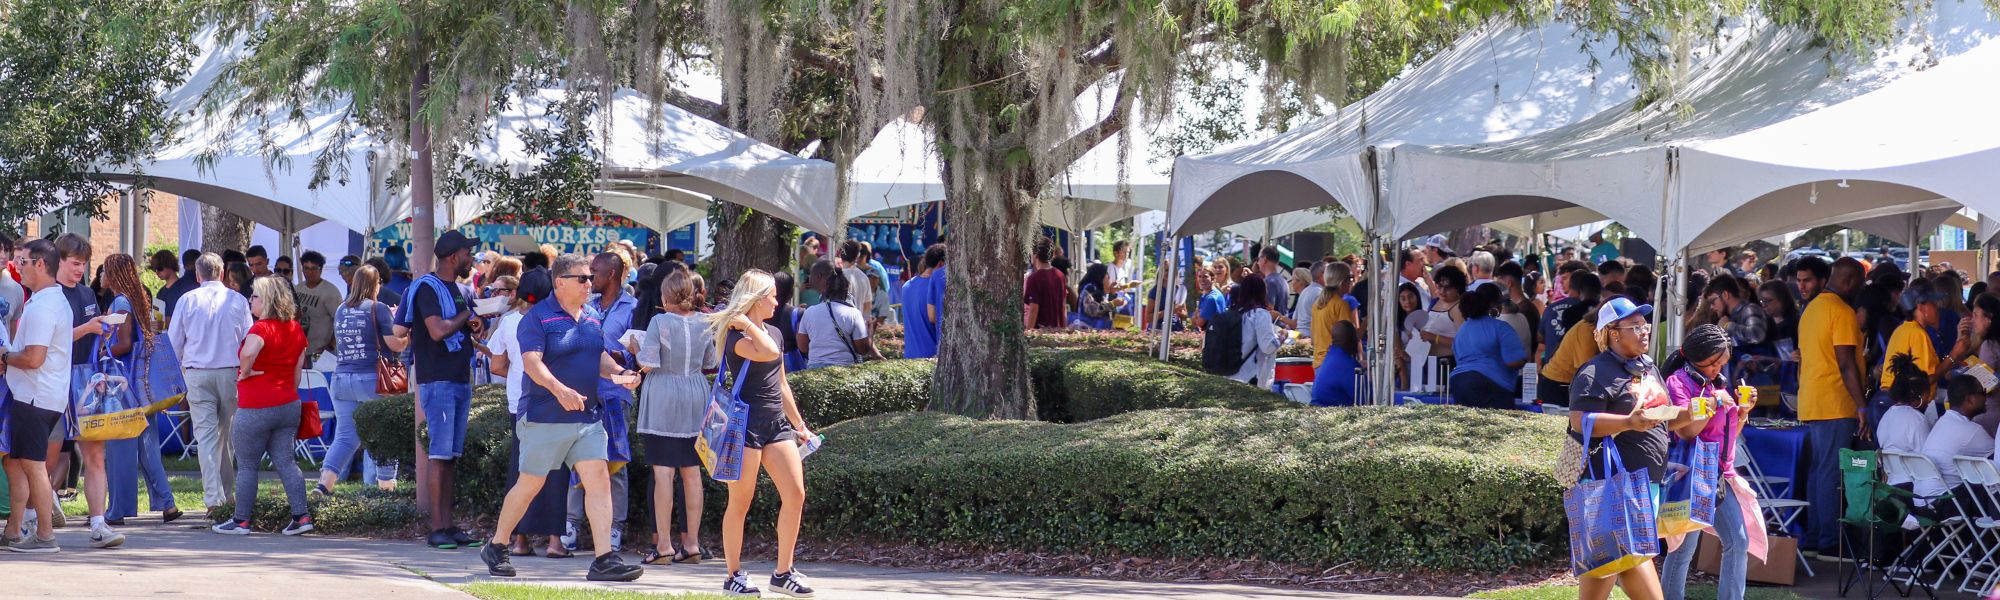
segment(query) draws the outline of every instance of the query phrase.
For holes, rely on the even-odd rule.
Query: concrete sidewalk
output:
[[[718,591],[725,571],[719,558],[697,565],[654,566],[638,582],[615,584],[585,582],[589,558],[514,557],[520,576],[511,580],[488,577],[475,549],[433,550],[417,542],[307,536],[291,538],[265,532],[241,537],[216,535],[185,520],[164,526],[150,516],[120,530],[129,537],[125,547],[112,550],[90,550],[82,527],[57,530],[64,551],[56,555],[31,555],[0,552],[0,587],[6,598],[71,598],[99,600],[150,598],[259,599],[338,598],[345,600],[470,598],[448,586],[477,582],[493,582],[577,586],[644,592]],[[820,598],[907,600],[942,598],[1056,598],[1092,600],[1141,596],[1177,600],[1291,600],[1295,599],[1348,600],[1378,597],[1312,590],[1224,584],[1161,583],[935,572],[830,563],[799,565],[811,577]],[[745,563],[760,588],[773,566],[767,559]]]

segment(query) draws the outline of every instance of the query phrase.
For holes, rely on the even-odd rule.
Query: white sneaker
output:
[[[622,551],[623,523],[615,523],[609,533],[610,545],[612,552],[617,552]]]
[[[38,530],[38,515],[36,516],[30,516],[24,519],[22,523],[23,527],[15,537],[34,539],[34,536]]]
[[[559,539],[562,546],[565,550],[574,551],[576,548],[579,534],[578,531],[577,523],[573,521],[566,521],[564,532]]]
[[[125,541],[125,536],[115,531],[108,525],[100,525],[91,529],[89,545],[94,548],[113,548],[122,545]]]

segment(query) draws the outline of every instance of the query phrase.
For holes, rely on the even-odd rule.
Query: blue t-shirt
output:
[[[392,316],[386,304],[374,301],[364,301],[361,307],[350,307],[344,302],[337,307],[334,319],[335,330],[333,348],[337,362],[336,373],[351,374],[376,374],[376,364],[385,350],[381,345],[381,339],[393,335],[393,323]]]
[[[587,302],[577,319],[570,316],[554,298],[550,297],[530,307],[521,320],[517,330],[517,341],[522,353],[541,352],[543,362],[555,379],[585,397],[585,410],[569,411],[562,407],[551,391],[530,377],[523,379],[522,419],[536,423],[590,423],[598,420],[601,407],[599,388],[601,358],[605,352],[601,314]]]
[[[942,267],[934,268],[930,281],[930,293],[926,297],[927,302],[936,309],[935,311],[940,328],[945,312],[944,307],[946,296],[946,269]]]
[[[1219,290],[1213,289],[1203,295],[1198,302],[1199,316],[1206,322],[1211,321],[1228,308],[1228,302],[1226,296]]]
[[[931,287],[930,277],[920,275],[907,281],[902,288],[902,302],[906,311],[904,317],[904,358],[931,358],[937,355],[937,338],[934,324],[929,321],[925,311],[930,302],[928,298]]]
[[[625,347],[619,340],[632,326],[633,315],[639,303],[631,293],[620,293],[619,297],[608,307],[603,306],[600,294],[593,294],[588,302],[591,307],[600,311],[602,322],[601,326],[605,351],[620,359],[625,366],[630,367],[636,365],[627,354]]]
[[[1563,323],[1562,314],[1581,301],[1577,296],[1569,296],[1548,305],[1539,316],[1538,331],[1538,339],[1545,341],[1544,350],[1538,363],[1545,364],[1550,362],[1560,342],[1567,332],[1567,326]]]
[[[1464,321],[1452,343],[1457,366],[1452,371],[1453,376],[1469,372],[1483,375],[1504,389],[1517,390],[1518,371],[1506,366],[1510,363],[1527,361],[1527,353],[1518,336],[1511,326],[1495,318],[1485,317]]]
[[[1316,406],[1354,406],[1357,393],[1357,370],[1360,364],[1344,350],[1339,348],[1329,348],[1324,360],[1315,373],[1315,382],[1312,388],[1311,403]]]

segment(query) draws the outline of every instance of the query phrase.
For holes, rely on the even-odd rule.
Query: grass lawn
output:
[[[1468,597],[1492,600],[1573,600],[1578,597],[1578,587],[1574,585],[1545,585],[1533,587],[1523,587],[1477,592]],[[1747,589],[1746,600],[1804,600],[1804,597],[1786,590],[1774,588],[1753,587]],[[1712,585],[1697,585],[1687,588],[1687,597],[1691,600],[1713,600],[1716,596],[1716,587]],[[1627,600],[1628,596],[1620,589],[1616,589],[1611,596],[1616,600]]]
[[[727,597],[721,595],[702,593],[660,594],[607,590],[601,588],[493,583],[476,583],[457,586],[458,589],[483,600],[720,600]]]
[[[176,506],[197,518],[202,518],[203,498],[200,478],[176,475],[169,478]],[[259,482],[259,497],[284,498],[284,492],[281,482],[273,475],[267,473]],[[75,498],[60,503],[64,513],[71,516],[87,516],[88,508],[85,499],[80,492]],[[345,494],[373,488],[373,486],[354,482],[343,482],[335,486],[336,494]],[[149,494],[142,481],[138,494],[138,505],[145,513],[150,506]],[[316,480],[317,468],[306,471],[306,484],[309,489]]]

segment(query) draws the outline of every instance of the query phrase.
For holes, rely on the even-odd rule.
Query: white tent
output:
[[[1166,207],[1167,178],[1146,161],[1148,135],[1142,131],[1135,133],[1132,155],[1134,162],[1127,175],[1130,203],[1119,195],[1117,147],[1119,133],[1096,146],[1051,182],[1050,192],[1037,206],[1041,224],[1068,230],[1089,230],[1127,219],[1147,210],[1160,210]],[[932,133],[927,127],[900,119],[883,128],[855,160],[851,182],[851,215],[871,215],[945,199],[946,187],[942,181],[942,164],[936,152]]]
[[[1910,75],[1942,56],[1945,63],[1993,36],[1998,26],[1981,3],[1942,2],[1905,20],[1903,39],[1870,57],[1832,57],[1802,32],[1757,23],[1738,29],[1720,43],[1715,58],[1698,63],[1673,96],[1642,110],[1613,110],[1575,124],[1508,142],[1454,147],[1401,147],[1391,150],[1387,168],[1388,204],[1397,233],[1435,224],[1440,220],[1493,217],[1537,208],[1534,203],[1589,205],[1666,250],[1700,249],[1755,239],[1801,222],[1842,222],[1869,210],[1951,196],[1951,190],[1920,191],[1908,185],[1851,183],[1848,189],[1812,183],[1852,175],[1854,161],[1872,161],[1882,169],[1936,156],[1938,149],[1916,150],[1942,141],[1913,130],[1928,125],[1944,135],[1968,130],[1929,108],[1946,97],[1912,95],[1896,100],[1896,111],[1837,109],[1844,103]],[[1769,211],[1724,218],[1760,195],[1786,201],[1758,203]],[[1779,167],[1810,159],[1825,167],[1780,176]],[[1842,144],[1847,163],[1831,162],[1827,144]],[[1759,159],[1772,165],[1764,171],[1741,166]],[[1737,153],[1733,168],[1715,157]],[[1811,152],[1797,150],[1802,143],[1820,145]],[[1756,134],[1761,127],[1781,133]]]
[[[815,231],[830,231],[841,223],[834,210],[834,167],[830,162],[799,157],[668,104],[654,102],[634,90],[619,89],[598,108],[610,114],[591,117],[604,171],[599,187],[630,193],[636,190],[674,190],[697,193],[749,207]],[[568,94],[565,90],[549,89],[523,97],[493,119],[487,142],[469,152],[475,161],[525,170],[535,158],[529,155],[522,133],[557,126],[549,111]],[[685,196],[655,197],[664,202],[686,200]],[[658,119],[657,136],[649,126],[649,119]],[[633,195],[612,195],[633,201]]]
[[[1175,164],[1170,228],[1181,235],[1316,207],[1338,205],[1351,215],[1373,215],[1375,182],[1365,161],[1368,148],[1395,143],[1445,145],[1510,139],[1570,123],[1631,99],[1634,89],[1624,59],[1605,51],[1599,57],[1576,49],[1590,41],[1569,24],[1555,23],[1527,30],[1497,23],[1484,27],[1365,98],[1295,130],[1207,155],[1179,157]]]
[[[346,101],[315,106],[300,123],[278,107],[270,107],[272,114],[237,122],[206,118],[203,94],[224,78],[226,69],[248,53],[242,45],[218,41],[211,30],[196,34],[199,50],[184,84],[162,93],[173,114],[181,118],[170,143],[149,160],[129,170],[106,170],[102,173],[115,181],[139,182],[143,173],[149,188],[199,200],[261,224],[295,231],[327,219],[359,232],[371,228],[370,199],[380,187],[368,149],[379,145],[363,134],[354,133],[345,154],[326,158],[336,179],[312,189],[312,166],[322,150],[349,133],[341,129],[340,118],[349,109]],[[263,143],[265,135],[270,137],[276,159]]]

